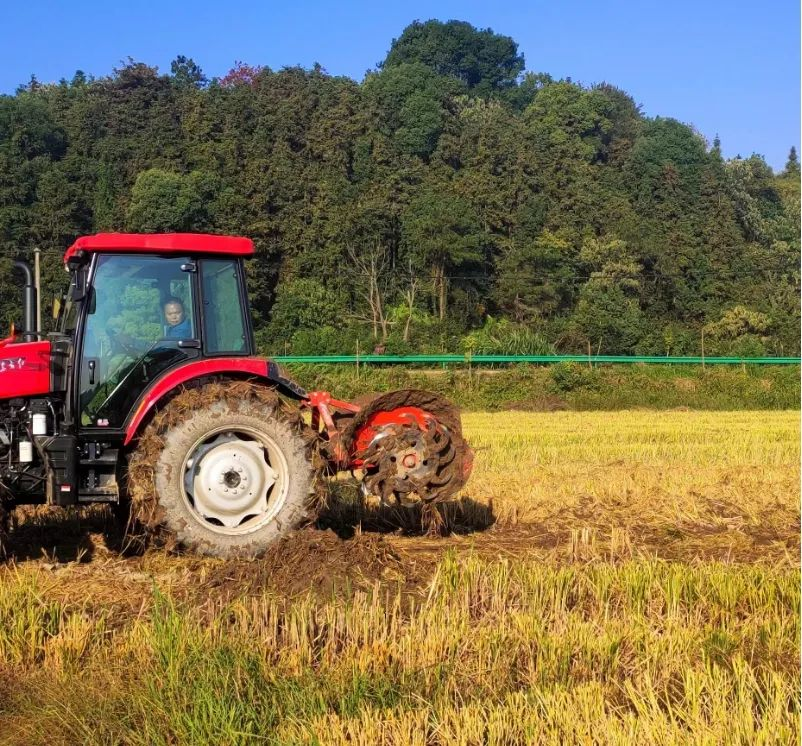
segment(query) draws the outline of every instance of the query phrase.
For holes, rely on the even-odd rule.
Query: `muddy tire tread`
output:
[[[317,438],[304,424],[296,408],[283,402],[273,388],[245,381],[209,383],[184,390],[168,402],[156,415],[144,430],[129,460],[127,490],[131,505],[130,533],[146,544],[158,543],[171,548],[181,547],[202,555],[229,558],[256,558],[282,536],[315,519],[323,501],[323,491],[318,473]],[[224,422],[260,430],[280,444],[289,469],[289,489],[284,503],[275,520],[249,535],[223,535],[204,527],[191,513],[183,497],[182,477],[173,476],[180,470],[189,447],[199,436]]]

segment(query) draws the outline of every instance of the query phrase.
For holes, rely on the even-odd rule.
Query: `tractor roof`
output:
[[[101,233],[93,235],[79,237],[64,255],[65,263],[79,251],[94,252],[144,253],[165,254],[219,254],[233,256],[252,256],[254,252],[253,242],[250,238],[187,233],[151,234],[115,233]]]

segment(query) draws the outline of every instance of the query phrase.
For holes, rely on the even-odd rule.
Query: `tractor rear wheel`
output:
[[[301,419],[285,415],[274,391],[249,384],[234,383],[229,386],[214,384],[184,392],[171,401],[155,418],[145,431],[131,460],[129,474],[134,513],[140,523],[151,528],[157,526],[180,546],[200,554],[227,558],[259,556],[281,536],[308,521],[313,515],[315,482],[308,439],[303,437]]]

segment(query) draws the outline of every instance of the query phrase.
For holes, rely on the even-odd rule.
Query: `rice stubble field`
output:
[[[102,511],[64,516],[40,510],[18,517],[15,560],[0,569],[0,744],[158,744],[299,743],[320,744],[797,743],[799,739],[799,412],[624,412],[464,413],[465,433],[477,452],[475,471],[459,502],[442,507],[441,536],[427,535],[418,510],[393,511],[362,503],[347,480],[336,483],[331,504],[318,523],[284,540],[260,562],[218,561],[156,550],[124,556],[108,548]]]

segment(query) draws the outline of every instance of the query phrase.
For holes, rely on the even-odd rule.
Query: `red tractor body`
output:
[[[13,340],[9,339],[0,342],[0,399],[7,399],[48,394],[51,390],[51,346],[49,341],[42,341],[8,344]]]
[[[314,477],[312,466],[293,466],[298,447],[271,395],[312,412],[307,425],[298,417],[294,427],[311,433],[328,472],[359,469],[365,490],[386,501],[441,500],[452,496],[468,478],[472,455],[461,437],[459,416],[448,402],[429,392],[390,392],[361,405],[335,399],[327,392],[306,392],[268,359],[256,356],[242,261],[255,253],[248,238],[189,234],[101,234],[79,238],[64,254],[70,276],[70,291],[61,313],[58,331],[43,337],[34,326],[34,296],[28,266],[17,263],[26,273],[23,342],[11,337],[0,342],[0,508],[41,501],[59,505],[94,502],[122,503],[129,499],[129,466],[141,452],[148,433],[169,420],[172,430],[159,433],[166,455],[149,453],[157,461],[179,458],[168,470],[171,476],[159,487],[157,465],[152,490],[168,525],[189,547],[213,554],[256,554],[304,513],[292,507],[295,493]],[[181,455],[173,452],[183,421],[198,424],[197,442],[187,442]],[[200,526],[198,535],[174,528],[185,524],[182,511]],[[227,392],[236,391],[242,402],[232,402]]]

